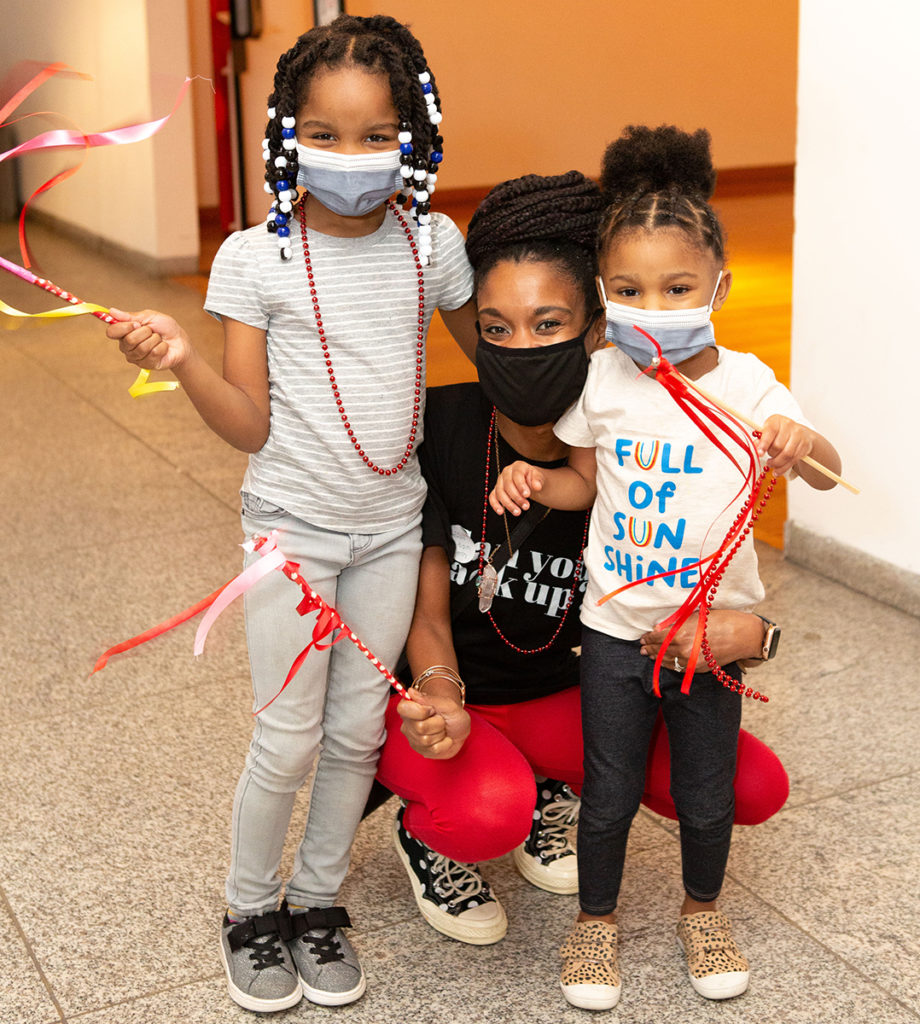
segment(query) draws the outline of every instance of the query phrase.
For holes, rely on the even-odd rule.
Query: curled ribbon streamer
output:
[[[137,635],[110,648],[99,658],[90,674],[94,674],[104,668],[109,659],[113,656],[134,648],[172,629],[199,614],[212,604],[224,590],[225,584],[210,595],[169,619]]]
[[[174,628],[203,611],[208,611],[196,634],[194,654],[202,653],[207,634],[214,621],[229,604],[270,572],[279,569],[302,590],[304,596],[296,609],[301,616],[318,611],[310,642],[294,660],[281,688],[270,701],[253,713],[258,714],[272,703],[293,679],[311,649],[324,650],[346,638],[352,641],[371,663],[405,699],[411,699],[401,683],[341,619],[336,611],[317,594],[301,576],[299,564],[286,559],[277,547],[277,530],[264,537],[254,537],[243,545],[246,550],[260,552],[261,558],[210,595],[172,618],[107,650],[96,662],[93,673],[101,670],[112,656],[140,645]]]
[[[196,633],[193,652],[196,657],[203,652],[205,641],[211,627],[221,613],[237,598],[270,572],[280,567],[285,561],[284,556],[275,548],[270,548],[254,563],[238,575],[223,588],[218,597],[210,606]]]
[[[4,118],[18,107],[27,97],[47,80],[55,75],[65,73],[70,77],[75,77],[89,81],[93,80],[92,76],[82,72],[77,71],[68,65],[60,62],[56,62],[45,66],[11,97],[0,109],[0,124],[4,123]],[[38,62],[22,62],[16,67],[20,67],[30,63],[34,64]]]
[[[272,704],[290,683],[305,660],[311,649],[320,650],[327,650],[343,639],[347,638],[349,632],[335,610],[331,608],[315,592],[311,591],[298,606],[297,610],[300,615],[305,615],[315,610],[319,613],[313,628],[311,640],[294,660],[280,689],[268,702],[253,713],[259,714]],[[296,563],[287,563],[286,569],[291,569],[295,571],[299,568]],[[340,630],[336,636],[331,636],[336,630]],[[333,638],[325,642],[329,636]],[[286,570],[285,574],[291,577]]]
[[[18,233],[21,257],[25,266],[32,266],[31,256],[26,238],[25,229],[26,215],[34,199],[39,195],[49,190],[56,185],[77,173],[85,162],[89,147],[83,134],[77,127],[73,129],[84,141],[81,154],[74,165],[55,174],[37,187],[25,201],[20,212]],[[23,117],[11,120],[7,124],[19,124],[28,119],[38,117],[63,116],[53,114],[49,110],[25,115]],[[0,156],[0,162],[5,157]]]
[[[193,79],[187,76],[180,88],[173,106],[169,113],[163,117],[146,122],[100,132],[86,133],[78,129],[56,129],[45,132],[0,154],[0,162],[12,157],[39,150],[82,147],[85,155],[90,148],[138,142],[150,138],[160,130],[173,115],[182,101]],[[34,198],[75,173],[82,164],[82,160],[77,166],[58,173],[36,189],[23,205],[19,220],[20,250],[24,264],[28,267],[31,263],[25,236],[25,220],[27,209]],[[3,116],[10,112],[44,81],[53,74],[65,69],[67,65],[49,65],[11,99],[3,108]]]
[[[162,128],[173,115],[184,97],[193,79],[186,76],[172,108],[167,115],[150,121],[100,132],[85,133],[77,129],[53,129],[42,133],[0,154],[0,161],[29,152],[45,149],[55,149],[81,147],[90,148],[131,143],[142,141],[151,137]]]
[[[151,394],[172,391],[178,389],[179,385],[178,381],[161,381],[149,382],[150,371],[141,368],[134,382],[128,390],[131,397],[136,398]]]
[[[318,611],[317,621],[314,625],[312,640],[295,659],[281,688],[268,703],[253,713],[258,714],[276,700],[297,672],[311,649],[324,650],[346,637],[351,640],[371,663],[405,699],[411,699],[405,688],[400,682],[359,638],[355,632],[342,621],[335,609],[330,607],[319,594],[314,591],[300,574],[298,563],[286,561],[280,570],[300,588],[305,597],[297,607],[298,614],[305,615],[314,610]],[[340,630],[339,634],[327,643],[322,643],[336,629]],[[262,537],[253,541],[256,548],[266,542]]]
[[[684,623],[696,612],[698,620],[691,651],[681,686],[681,693],[690,692],[696,661],[705,640],[709,606],[722,575],[750,527],[749,518],[761,493],[761,481],[757,480],[758,459],[753,442],[739,421],[695,390],[664,356],[657,340],[641,327],[633,325],[654,347],[657,356],[643,373],[655,372],[655,378],[703,434],[734,464],[744,478],[740,489],[726,506],[730,508],[744,493],[748,496],[740,512],[715,552],[690,565],[630,582],[605,595],[597,601],[598,605],[639,584],[676,575],[691,568],[699,568],[700,578],[678,610],[656,625],[656,629],[669,628],[655,661],[653,676],[654,693],[660,697],[660,672],[665,651]],[[748,463],[747,470],[726,445],[729,440],[742,449]],[[716,433],[717,429],[727,437],[724,443]]]
[[[56,319],[87,314],[108,313],[108,308],[91,303],[81,301],[74,305],[70,305],[43,312],[31,313],[21,311],[0,300],[0,312],[10,316],[23,318],[46,319]],[[109,318],[110,322],[114,322],[114,318]]]

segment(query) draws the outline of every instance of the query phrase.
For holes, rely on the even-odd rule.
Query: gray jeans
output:
[[[682,673],[662,668],[660,679],[661,699],[652,690],[653,660],[639,653],[639,642],[626,642],[584,626],[581,662],[581,693],[585,759],[585,774],[577,842],[581,909],[592,915],[610,914],[617,906],[629,829],[644,791],[649,743],[659,707],[667,727],[671,754],[671,793],[679,818],[684,890],[700,902],[714,900],[720,893],[730,846],[734,811],[734,782],[742,697],[728,690],[710,673],[695,675],[689,695],[681,694]],[[725,671],[737,678],[741,671],[732,664]]]
[[[348,867],[351,845],[372,783],[383,738],[388,683],[351,641],[345,639],[326,650],[312,649],[288,686],[278,698],[255,718],[252,740],[235,796],[232,825],[231,866],[225,889],[230,910],[241,916],[274,910],[282,887],[279,866],[296,794],[316,764],[307,823],[286,892],[289,903],[313,907],[332,906]],[[256,497],[244,493],[242,523],[246,536],[278,530],[278,548],[292,561],[300,563],[303,577],[336,611],[383,663],[392,668],[402,649],[412,616],[421,546],[419,520],[392,532],[370,535],[343,534],[317,528]],[[294,659],[310,641],[316,613],[300,616],[296,609],[303,595],[280,571],[273,571],[245,594],[246,629],[254,693],[253,709],[262,707],[278,693]],[[247,554],[246,565],[260,556]]]

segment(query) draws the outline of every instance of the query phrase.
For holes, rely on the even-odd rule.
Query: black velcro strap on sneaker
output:
[[[237,924],[226,934],[231,951],[235,952],[251,939],[272,934],[279,934],[281,930],[279,916],[275,911],[255,917],[250,917]]]
[[[348,913],[344,907],[331,907],[329,908],[313,909],[295,913],[289,913],[289,917],[282,934],[286,941],[298,938],[307,932],[319,929],[325,929],[348,928],[352,927]]]

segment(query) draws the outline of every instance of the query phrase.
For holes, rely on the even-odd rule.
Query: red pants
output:
[[[428,759],[413,751],[399,729],[402,721],[395,710],[400,697],[392,697],[387,712],[387,736],[376,775],[382,784],[408,802],[403,822],[411,834],[439,853],[459,862],[479,862],[501,856],[520,844],[530,832],[536,799],[535,774],[566,782],[579,793],[583,779],[583,752],[579,687],[574,687],[546,697],[511,705],[468,706],[472,721],[471,733],[457,757],[445,760]],[[782,808],[789,791],[788,778],[777,756],[762,742],[741,729],[735,780],[735,823],[758,824]],[[650,745],[643,803],[658,814],[677,819],[670,795],[670,756],[667,735],[660,716]]]

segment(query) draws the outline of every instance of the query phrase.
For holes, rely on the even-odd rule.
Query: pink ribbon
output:
[[[311,650],[326,650],[343,639],[350,639],[371,663],[405,699],[411,699],[401,683],[342,620],[338,614],[301,576],[299,564],[286,559],[277,546],[277,532],[273,531],[265,537],[254,537],[243,545],[246,550],[259,552],[260,558],[223,586],[201,601],[154,627],[109,649],[98,660],[92,672],[103,669],[110,657],[138,646],[172,629],[203,611],[207,613],[197,629],[194,647],[195,656],[202,653],[208,632],[220,614],[238,597],[271,572],[279,569],[300,588],[304,595],[296,610],[302,617],[316,610],[317,614],[310,641],[294,660],[281,687],[273,698],[253,713],[258,714],[270,705],[290,683]]]
[[[278,550],[272,538],[272,546],[261,552],[261,557],[227,584],[220,592],[218,596],[211,604],[197,629],[193,650],[195,657],[202,654],[207,636],[211,627],[219,616],[235,599],[243,594],[257,582],[274,570],[281,567],[285,561],[284,555]]]
[[[192,78],[186,76],[171,111],[163,117],[147,122],[99,132],[85,133],[78,129],[56,129],[44,132],[0,154],[0,161],[34,151],[70,148],[82,148],[84,157],[89,148],[138,142],[151,137],[162,128],[175,112],[191,84]],[[56,63],[46,66],[0,108],[0,123],[7,124],[17,122],[2,120],[44,82],[55,74],[66,72],[91,80],[91,76],[75,71],[64,64]],[[20,250],[25,267],[32,266],[25,238],[25,220],[27,209],[34,198],[75,173],[83,163],[82,159],[76,166],[57,173],[37,188],[26,201],[20,214],[19,225]],[[39,115],[30,114],[15,120],[20,121]]]

